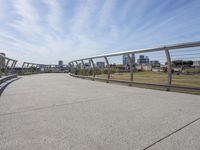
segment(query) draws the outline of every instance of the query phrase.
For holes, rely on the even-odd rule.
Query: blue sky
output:
[[[44,63],[55,64],[61,58],[65,63],[74,59],[123,50],[151,47],[174,43],[194,41],[200,40],[200,0],[139,0],[53,0],[0,0],[0,49],[9,56],[19,60],[20,62],[27,61],[38,63]]]

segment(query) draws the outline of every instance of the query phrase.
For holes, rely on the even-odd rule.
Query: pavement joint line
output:
[[[23,92],[10,94],[6,94],[2,95],[2,97],[6,97],[18,95],[28,94],[33,93],[34,94],[43,93],[45,92],[41,92],[35,91],[37,92],[31,91],[32,92],[29,91],[27,92]],[[54,89],[52,90],[45,91],[47,92],[45,93],[51,92],[56,90]]]
[[[155,142],[144,148],[141,150],[146,150],[156,145],[156,144],[161,142],[169,137],[174,135],[176,133],[191,125],[192,124],[193,124],[198,121],[200,120],[200,117],[190,122],[176,130],[165,136]]]
[[[92,98],[84,99],[84,100],[71,103],[56,104],[50,105],[52,106],[47,106],[35,108],[27,110],[17,111],[8,113],[4,113],[0,114],[0,118],[2,116],[6,116],[10,115],[23,113],[37,111],[51,108],[55,107],[59,107],[73,105],[84,103],[92,102],[103,101],[107,101],[107,99],[105,98],[111,98],[109,97],[110,96],[102,98],[99,100],[100,99],[94,100],[96,98]],[[124,96],[128,96],[126,95],[121,95]],[[104,99],[106,100],[101,100]]]

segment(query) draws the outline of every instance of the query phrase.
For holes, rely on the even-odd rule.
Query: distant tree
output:
[[[115,68],[111,68],[110,71],[111,75],[112,74],[116,73],[116,69]]]
[[[102,72],[100,68],[95,68],[95,72],[97,76],[98,75],[102,74]]]
[[[80,69],[80,75],[83,75],[84,72],[83,69]]]
[[[108,74],[108,70],[106,69],[104,69],[102,70],[103,74]]]
[[[175,67],[179,67],[183,66],[190,67],[193,65],[193,61],[189,60],[190,61],[178,60],[174,60],[176,61],[172,61],[172,65]]]
[[[89,69],[87,72],[87,74],[91,76],[93,73],[93,69]]]

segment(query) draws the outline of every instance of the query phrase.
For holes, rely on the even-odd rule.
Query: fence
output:
[[[17,77],[17,75],[15,71],[15,67],[17,63],[17,60],[12,59],[5,56],[1,53],[0,56],[0,84],[1,84],[13,78]],[[0,88],[1,90],[1,85]]]
[[[200,51],[199,49],[200,45],[200,41],[196,42],[193,42],[170,45],[160,47],[143,49],[133,50],[124,51],[91,57],[74,60],[69,62],[70,70],[70,74],[75,77],[84,78],[95,80],[102,80],[108,82],[117,82],[126,83],[130,85],[137,85],[154,87],[166,89],[168,91],[172,89],[176,89],[189,90],[200,92]],[[118,61],[123,58],[123,64],[112,63],[114,62],[120,62]],[[136,61],[137,55],[138,56],[137,63]],[[103,69],[103,75],[101,74]],[[99,71],[100,70],[100,75],[99,76]],[[113,68],[115,69],[113,72]],[[100,62],[96,61],[99,60]]]
[[[39,73],[43,73],[41,72],[45,73],[56,72],[54,73],[63,72],[67,67],[67,65],[61,65],[63,66],[48,64],[50,65],[44,64],[39,64],[28,62],[24,62],[22,66],[22,68],[21,73],[24,74],[28,74]]]

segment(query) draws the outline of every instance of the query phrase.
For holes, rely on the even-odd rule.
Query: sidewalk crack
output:
[[[146,150],[150,148],[158,143],[159,143],[164,140],[178,132],[182,130],[192,124],[200,120],[200,117],[190,122],[176,130],[167,135],[163,137],[157,141],[142,149],[142,150]]]

